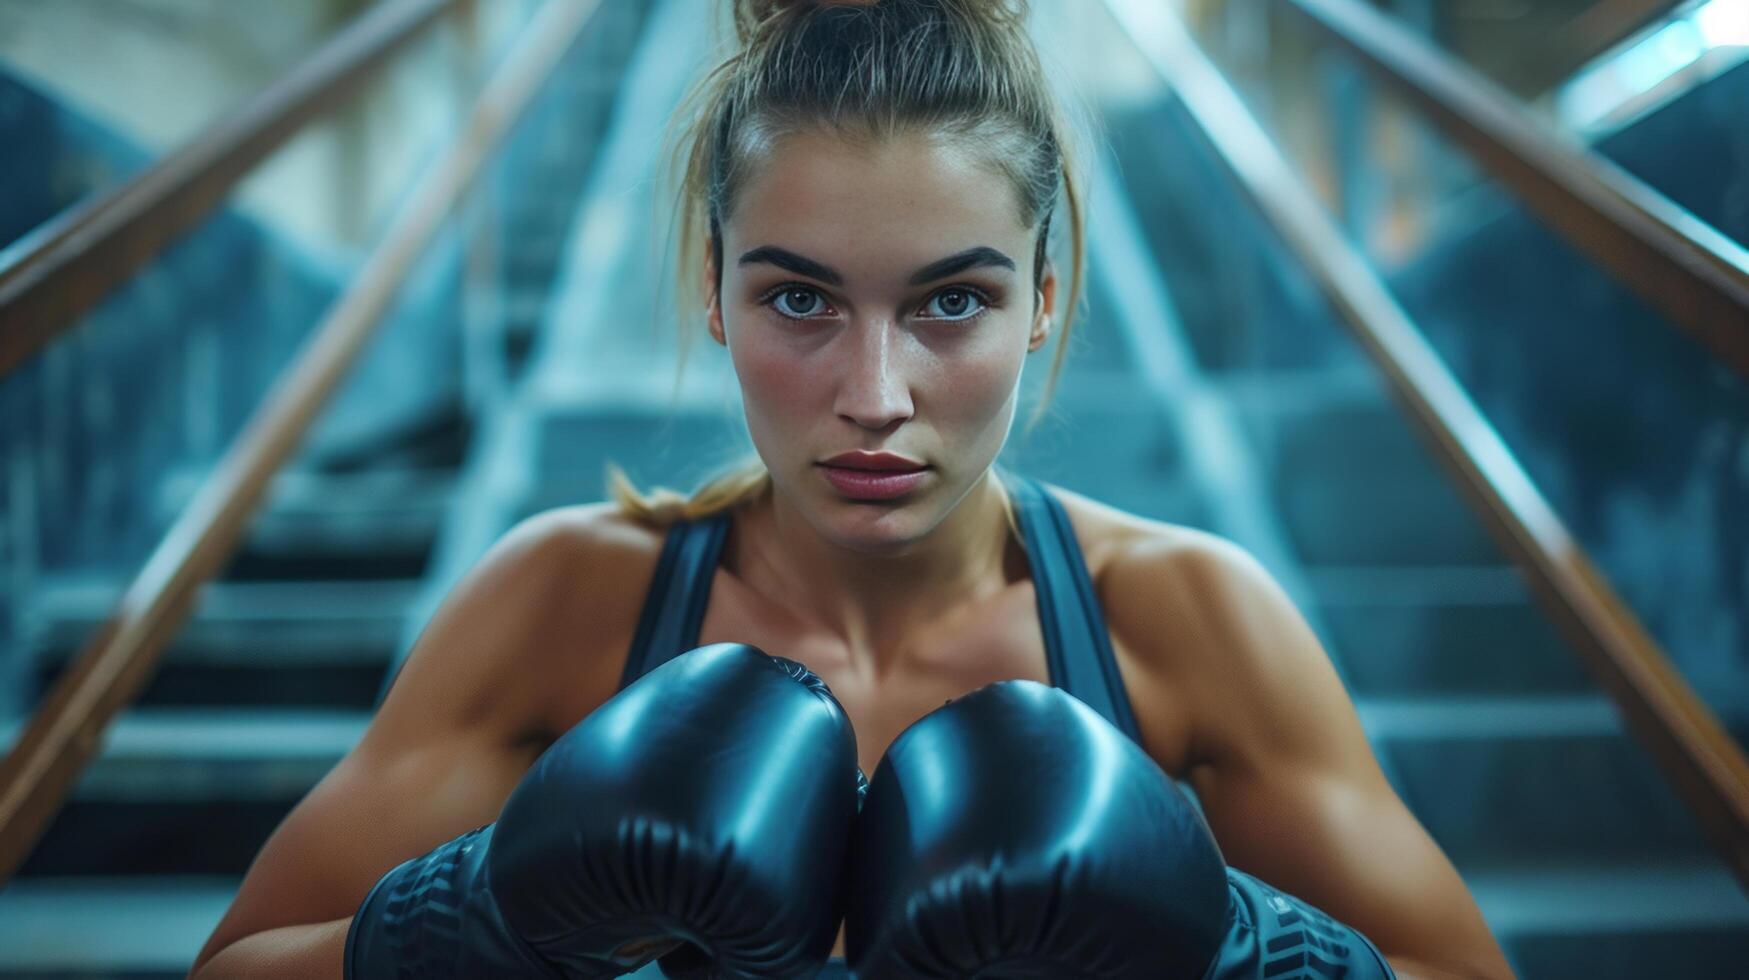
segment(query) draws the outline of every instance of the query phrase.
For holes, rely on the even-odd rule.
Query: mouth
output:
[[[819,462],[818,466],[825,480],[842,495],[850,499],[870,501],[891,500],[910,493],[925,480],[929,472],[929,467],[910,464],[905,468],[876,469],[865,466],[852,466]]]

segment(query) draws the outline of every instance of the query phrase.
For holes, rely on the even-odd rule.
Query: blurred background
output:
[[[1003,450],[1007,465],[1142,515],[1216,531],[1252,551],[1288,590],[1330,652],[1393,785],[1460,870],[1521,977],[1739,976],[1749,917],[1749,179],[1749,0],[1034,0],[1040,53],[1092,121],[1087,304],[1052,411]],[[0,749],[0,977],[182,977],[271,829],[361,735],[387,681],[448,587],[516,520],[547,507],[602,499],[608,459],[640,481],[685,488],[750,450],[725,352],[698,343],[678,375],[674,308],[667,189],[654,179],[663,127],[687,83],[712,61],[712,0],[0,0]],[[1033,358],[1024,385],[1030,410],[1049,360]]]

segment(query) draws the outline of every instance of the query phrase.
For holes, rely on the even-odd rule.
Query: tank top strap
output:
[[[1035,479],[1004,469],[1000,474],[1011,495],[1017,521],[1026,544],[1051,682],[1085,703],[1140,745],[1141,737],[1086,563],[1071,523],[1061,504]]]
[[[676,523],[669,528],[642,610],[621,678],[621,689],[679,654],[696,647],[713,580],[732,517],[725,513],[702,521]]]
[[[1078,539],[1062,505],[1035,479],[1003,469],[1004,485],[1009,489],[1028,555],[1051,682],[1084,702],[1138,743],[1140,734]],[[680,522],[669,527],[620,680],[622,689],[654,668],[697,645],[713,579],[730,525],[730,514],[722,514],[700,522]]]

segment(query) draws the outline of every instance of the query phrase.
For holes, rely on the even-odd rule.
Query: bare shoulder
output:
[[[595,502],[552,508],[525,518],[508,534],[526,536],[530,541],[549,551],[551,560],[571,564],[583,570],[645,560],[653,565],[664,543],[664,529],[635,520],[611,502]]]
[[[626,516],[610,503],[592,503],[553,508],[524,518],[505,533],[469,575],[506,578],[517,593],[538,596],[540,613],[558,618],[547,625],[563,625],[566,617],[582,617],[599,625],[599,616],[616,611],[631,585],[625,580],[644,565],[653,569],[663,543],[663,532]]]
[[[665,529],[633,519],[609,501],[552,508],[525,519],[506,536],[522,535],[539,556],[524,568],[530,590],[541,593],[544,627],[534,651],[531,673],[543,679],[540,737],[551,739],[616,691],[646,593],[665,542]]]
[[[548,510],[528,519],[552,545],[557,557],[542,571],[558,594],[556,607],[564,618],[563,635],[591,644],[589,661],[605,661],[615,685],[649,585],[665,543],[667,529],[639,521],[609,502],[567,506]],[[560,646],[560,655],[569,654]]]
[[[449,592],[426,626],[394,685],[405,696],[430,701],[459,686],[474,693],[455,707],[462,717],[518,734],[518,740],[550,741],[554,724],[573,713],[585,714],[615,692],[645,588],[659,557],[664,533],[621,514],[612,504],[586,504],[549,509],[523,519],[506,531]]]

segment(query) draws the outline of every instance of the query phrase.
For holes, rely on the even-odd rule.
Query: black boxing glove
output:
[[[1289,960],[1279,941],[1313,921],[1328,936],[1343,931],[1360,940],[1349,947],[1350,978],[1392,976],[1365,937],[1227,867],[1200,812],[1137,745],[1076,698],[1046,685],[1017,680],[994,683],[930,713],[899,734],[875,771],[853,841],[846,923],[847,960],[858,979],[967,977],[1042,978],[1264,978]]]
[[[741,644],[717,644],[683,654],[652,671],[607,701],[548,748],[512,792],[496,821],[398,866],[382,878],[355,915],[345,948],[346,975],[613,977],[658,959],[669,977],[808,977],[827,960],[842,909],[839,872],[859,798],[855,743],[849,720],[822,681],[801,666]]]

